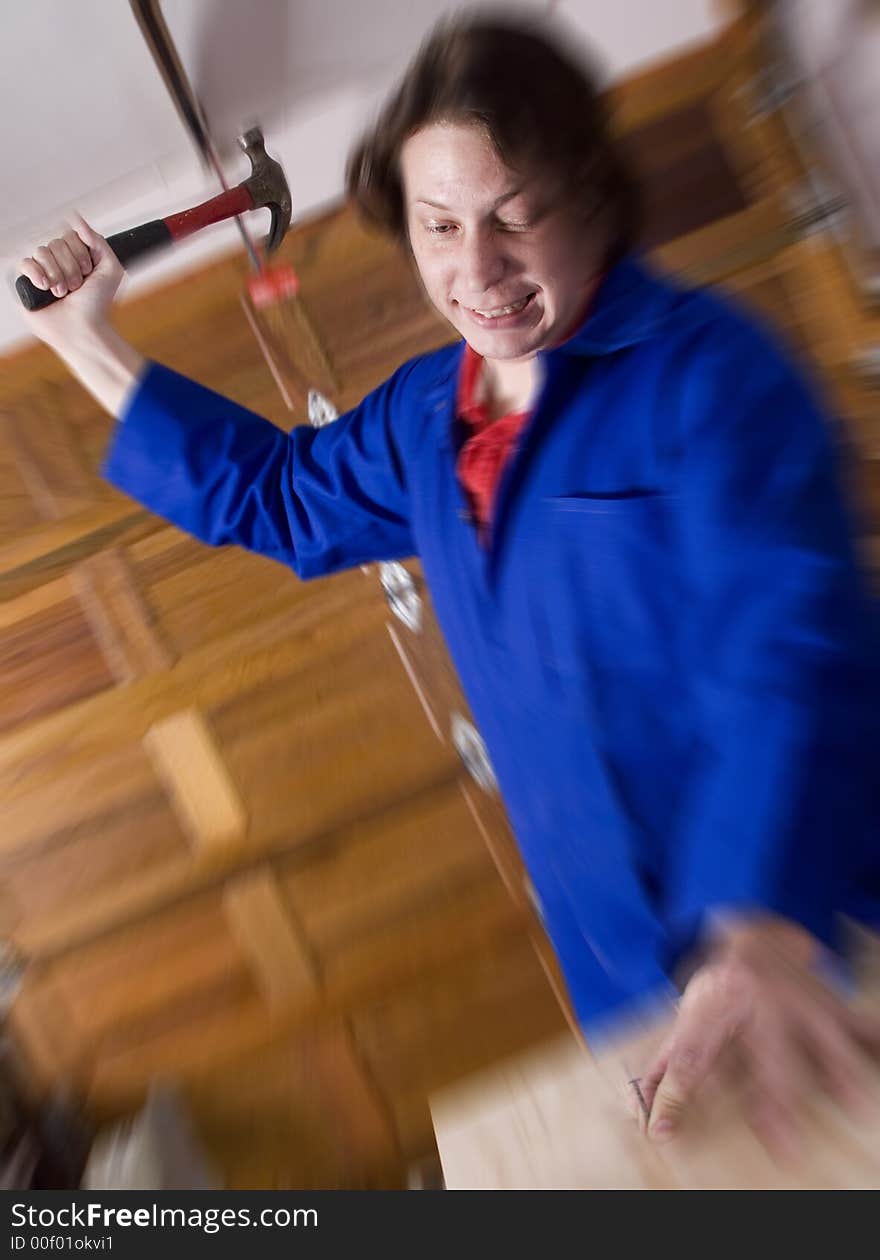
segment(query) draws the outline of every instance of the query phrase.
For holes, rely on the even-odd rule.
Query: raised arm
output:
[[[34,255],[21,261],[21,270],[38,289],[49,290],[57,297],[65,299],[39,312],[23,313],[27,328],[36,337],[52,348],[102,407],[115,417],[120,415],[128,398],[146,367],[145,358],[113,329],[110,323],[110,309],[125,272],[104,238],[95,233],[83,219],[77,216],[73,224],[57,238],[35,250]]]
[[[64,300],[25,318],[30,329],[56,352],[100,404],[118,420],[103,468],[104,475],[117,487],[169,521],[211,545],[235,543],[289,565],[304,578],[357,564],[413,554],[405,463],[398,445],[398,430],[413,401],[406,392],[412,369],[406,365],[337,422],[319,430],[301,425],[289,433],[226,398],[142,356],[111,328],[110,311],[123,271],[104,240],[82,221],[22,264],[23,271],[38,287],[49,287]]]

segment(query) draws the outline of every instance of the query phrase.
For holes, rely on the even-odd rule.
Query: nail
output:
[[[641,1114],[646,1120],[649,1116],[649,1110],[641,1088],[641,1078],[633,1078],[628,1082],[633,1091],[638,1104],[638,1111],[631,1107],[633,1113],[638,1119]]]

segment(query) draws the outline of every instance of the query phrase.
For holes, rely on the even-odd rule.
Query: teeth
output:
[[[493,319],[515,313],[524,308],[531,295],[529,294],[517,303],[488,311],[478,310],[475,307],[475,313],[485,318]]]

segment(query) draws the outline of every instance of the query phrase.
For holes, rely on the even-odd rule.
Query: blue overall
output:
[[[798,921],[833,946],[838,910],[877,923],[880,894],[877,823],[880,818],[880,655],[876,613],[855,560],[850,523],[839,490],[831,432],[808,386],[765,330],[714,295],[680,288],[628,257],[611,270],[585,323],[564,345],[540,354],[542,386],[535,408],[500,485],[490,539],[481,545],[455,472],[457,433],[454,408],[461,342],[408,362],[350,412],[326,428],[297,427],[290,433],[157,364],[150,365],[116,428],[103,470],[110,481],[160,515],[211,545],[238,544],[277,559],[306,580],[360,563],[418,555],[460,680],[489,750],[505,803],[580,1019],[587,1030],[640,997],[669,989],[671,971],[715,911],[766,908]]]

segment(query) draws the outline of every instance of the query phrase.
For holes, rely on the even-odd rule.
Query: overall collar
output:
[[[674,299],[674,291],[660,278],[652,273],[636,255],[629,254],[611,267],[602,282],[584,322],[557,350],[564,353],[591,356],[611,353],[646,340],[663,321]]]

